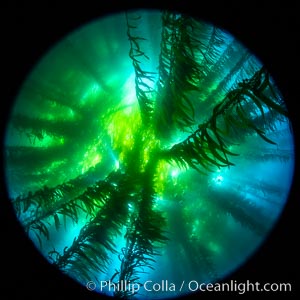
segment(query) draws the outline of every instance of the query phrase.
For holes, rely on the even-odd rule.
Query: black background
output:
[[[266,65],[286,100],[295,135],[296,166],[294,180],[288,201],[279,221],[263,245],[247,263],[223,281],[235,280],[242,282],[249,280],[253,282],[291,282],[293,290],[291,293],[249,293],[242,297],[278,296],[282,299],[297,295],[299,279],[299,236],[298,229],[299,195],[297,196],[297,185],[299,181],[299,171],[297,167],[299,139],[297,103],[299,99],[300,84],[299,65],[300,50],[298,46],[300,33],[299,19],[299,10],[296,5],[297,1],[205,1],[175,1],[171,3],[161,0],[159,4],[154,1],[142,1],[138,3],[130,1],[97,1],[104,4],[93,5],[88,1],[82,1],[78,4],[72,3],[66,4],[41,1],[37,4],[11,2],[7,3],[1,2],[1,47],[2,52],[0,69],[1,75],[1,134],[3,134],[10,107],[17,92],[28,73],[38,60],[58,41],[71,31],[96,18],[111,12],[128,8],[139,8],[144,7],[176,9],[201,18],[227,30],[237,38]],[[7,197],[4,180],[2,180],[0,214],[0,260],[1,266],[0,299],[41,299],[45,298],[66,299],[100,299],[99,294],[91,293],[51,267],[28,240],[16,219]],[[201,299],[221,296],[221,293],[201,293]],[[238,293],[230,293],[231,298]]]

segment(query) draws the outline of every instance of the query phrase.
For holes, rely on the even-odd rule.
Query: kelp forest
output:
[[[35,66],[20,89],[10,116],[5,139],[5,166],[8,191],[17,217],[35,246],[51,264],[84,286],[91,281],[95,282],[97,292],[125,299],[167,298],[181,296],[191,291],[186,287],[179,291],[181,280],[196,280],[203,282],[217,282],[243,264],[261,245],[278,219],[286,201],[291,183],[294,159],[292,130],[284,100],[270,73],[260,60],[227,31],[178,12],[141,10],[121,13],[96,20],[76,30],[56,44]],[[163,279],[177,287],[171,291],[150,291],[142,285],[148,280],[161,283]],[[109,282],[111,286],[122,283],[135,284],[138,289],[100,287],[102,282]]]

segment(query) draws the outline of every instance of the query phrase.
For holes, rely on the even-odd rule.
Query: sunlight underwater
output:
[[[84,286],[90,281],[94,281],[93,291],[131,299],[133,290],[127,291],[104,287],[104,281],[136,284],[139,288],[135,297],[143,299],[166,298],[182,296],[190,292],[187,285],[180,290],[182,281],[215,282],[228,276],[245,262],[258,249],[278,220],[287,200],[292,180],[294,165],[293,136],[282,97],[275,84],[259,60],[226,31],[173,12],[137,11],[108,16],[83,26],[55,45],[34,68],[21,88],[12,111],[6,134],[5,143],[7,188],[20,222],[40,252],[53,264]],[[150,280],[146,289],[153,289],[153,284],[158,283],[152,291],[145,290],[143,284]]]

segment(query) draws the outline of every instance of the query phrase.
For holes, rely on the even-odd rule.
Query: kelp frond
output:
[[[136,195],[133,212],[131,214],[130,221],[127,227],[125,236],[126,242],[126,247],[122,248],[119,258],[121,263],[120,268],[114,275],[113,278],[118,278],[119,282],[130,282],[132,284],[136,284],[141,285],[140,280],[141,273],[146,273],[150,269],[154,269],[153,265],[156,261],[155,256],[159,255],[158,247],[166,242],[168,239],[163,231],[166,225],[166,220],[159,211],[155,211],[153,207],[154,201],[154,174],[156,170],[157,158],[153,158],[148,164],[146,169],[141,177],[142,183],[142,188],[140,193]],[[129,299],[133,297],[132,291],[124,290],[117,290],[114,295],[120,298]]]
[[[159,134],[163,136],[169,135],[173,129],[179,129],[183,130],[188,127],[194,124],[194,106],[192,102],[190,92],[197,91],[201,72],[199,65],[196,61],[197,53],[199,53],[199,42],[194,36],[195,27],[197,26],[194,20],[187,16],[170,12],[164,12],[162,16],[162,22],[163,26],[161,42],[161,50],[159,60],[159,76],[157,84],[157,98],[155,114],[156,118],[156,126]]]
[[[275,94],[270,81],[268,72],[262,68],[254,74],[252,78],[239,83],[238,87],[228,92],[224,100],[214,107],[212,115],[208,121],[198,126],[198,128],[182,142],[176,144],[170,149],[163,152],[162,157],[168,160],[173,160],[181,167],[190,167],[199,170],[199,165],[210,172],[216,167],[224,167],[234,165],[229,159],[230,156],[238,155],[229,150],[230,142],[227,140],[234,137],[228,135],[228,128],[240,130],[240,134],[250,133],[254,133],[261,137],[267,143],[274,144],[274,142],[267,137],[264,129],[257,126],[254,118],[258,116],[265,120],[265,113],[271,111],[274,115],[272,121],[276,121],[276,114],[287,117],[287,112],[281,101],[279,95]],[[226,130],[220,128],[220,118],[222,117],[225,125]]]
[[[71,246],[64,249],[63,253],[59,253],[54,250],[49,253],[49,257],[53,260],[53,264],[63,271],[82,280],[90,280],[98,272],[105,272],[107,264],[109,261],[110,253],[116,253],[114,239],[118,235],[120,235],[122,227],[126,224],[128,212],[128,199],[124,198],[124,191],[116,189],[111,194],[103,206],[98,212],[95,217],[90,220],[85,226],[83,226],[77,238],[75,238]]]
[[[154,256],[160,255],[156,248],[158,247],[157,243],[165,243],[167,239],[162,233],[162,229],[165,224],[163,219],[160,213],[152,211],[150,215],[140,210],[137,214],[133,214],[125,236],[126,240],[126,247],[122,248],[119,258],[121,263],[120,268],[115,274],[120,282],[130,282],[132,284],[137,284],[141,285],[140,279],[141,273],[147,273],[149,269],[153,269],[153,265],[156,261]],[[115,292],[115,296],[127,299],[132,297],[132,291],[121,290]]]
[[[61,218],[63,218],[63,222],[66,227],[66,219],[69,218],[76,224],[77,223],[81,212],[87,213],[91,217],[97,213],[109,198],[115,187],[110,183],[104,180],[105,181],[99,181],[92,186],[87,188],[82,194],[74,198],[69,198],[65,197],[58,201],[51,203],[52,205],[47,208],[45,206],[38,210],[34,215],[34,217],[30,217],[22,222],[27,232],[32,231],[37,231],[38,229],[40,235],[42,234],[49,239],[49,234],[48,227],[51,226],[50,218],[54,217],[52,222],[58,231],[62,224]]]
[[[139,105],[142,118],[145,124],[149,124],[153,111],[153,96],[154,90],[149,84],[154,82],[154,78],[155,72],[146,71],[143,69],[143,65],[142,61],[149,60],[149,58],[143,50],[141,45],[145,38],[138,36],[133,35],[135,30],[138,26],[138,24],[141,18],[140,16],[133,16],[126,12],[127,34],[130,43],[130,47],[129,56],[132,61],[135,73],[135,81],[136,95]]]
[[[268,226],[264,225],[268,223],[260,221],[265,220],[267,216],[262,215],[260,208],[256,206],[240,194],[227,190],[226,191],[210,190],[209,200],[220,209],[221,212],[224,212],[232,216],[233,219],[239,223],[244,227],[249,229],[257,235],[262,236],[266,234],[268,230]]]

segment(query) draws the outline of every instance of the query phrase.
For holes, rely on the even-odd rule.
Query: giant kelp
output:
[[[63,58],[73,66],[66,71],[59,67],[51,73],[64,73],[61,77],[52,75],[42,63],[24,85],[17,108],[11,118],[8,140],[18,135],[22,145],[8,144],[6,148],[8,179],[16,181],[11,189],[12,202],[17,214],[27,233],[38,242],[40,248],[64,227],[78,225],[79,231],[60,249],[48,249],[49,260],[59,269],[83,283],[103,274],[116,283],[122,281],[141,284],[142,276],[157,267],[156,261],[169,243],[173,232],[177,231],[176,249],[192,259],[191,264],[202,270],[201,280],[215,280],[220,276],[213,260],[219,248],[214,241],[222,238],[222,223],[228,216],[255,235],[262,236],[268,232],[271,222],[249,198],[237,186],[221,191],[210,185],[209,176],[222,170],[234,167],[251,156],[257,160],[291,158],[289,151],[267,148],[277,144],[270,136],[277,130],[278,124],[288,122],[288,114],[282,98],[268,71],[230,35],[224,31],[179,13],[165,11],[161,13],[159,54],[157,58],[158,69],[154,71],[145,43],[148,37],[142,29],[144,14],[130,12],[124,13],[124,34],[127,38],[126,68],[134,71],[128,77],[133,78],[134,90],[127,89],[127,76],[113,83],[105,81],[101,68],[91,59],[108,53],[97,53],[95,45],[91,47],[91,57],[85,53],[81,43],[75,38],[68,38],[63,45]],[[247,145],[252,138],[266,144],[261,153],[250,151]],[[164,212],[158,200],[171,199],[172,208]],[[114,295],[126,299],[134,296],[130,291],[117,290]],[[118,259],[118,269],[110,270],[113,256]],[[192,179],[191,170],[200,174],[201,183]],[[121,237],[125,246],[119,248],[116,241]],[[217,174],[213,181],[220,183],[223,177]],[[202,230],[209,223],[209,231]],[[27,107],[28,102],[36,111]],[[270,184],[267,189],[275,189]],[[180,174],[187,174],[184,179]]]

